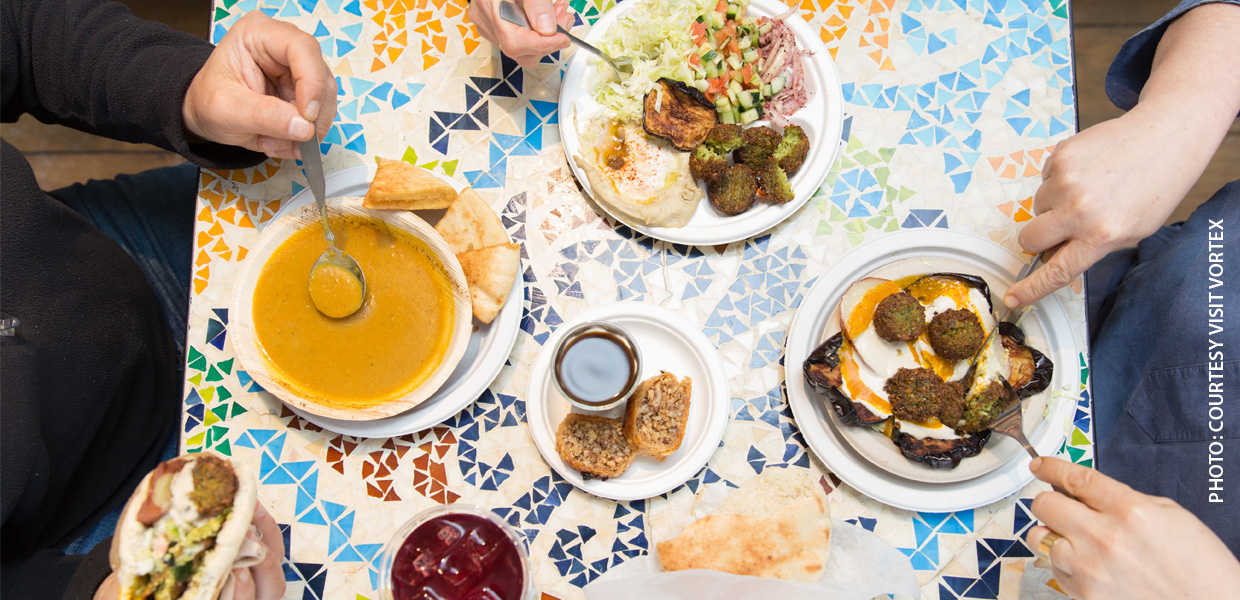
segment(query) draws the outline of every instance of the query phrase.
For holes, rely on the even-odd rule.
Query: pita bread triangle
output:
[[[422,210],[448,208],[458,196],[453,187],[426,170],[403,161],[378,158],[378,167],[374,178],[363,200],[363,207],[374,209]]]
[[[507,243],[480,249],[466,251],[456,256],[465,274],[471,296],[474,316],[484,323],[490,323],[498,314],[505,302],[520,270],[520,246],[515,243]]]

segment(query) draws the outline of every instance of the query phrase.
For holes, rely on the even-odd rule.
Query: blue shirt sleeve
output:
[[[1106,79],[1106,89],[1108,96],[1116,106],[1124,110],[1131,110],[1137,103],[1141,91],[1149,76],[1156,49],[1169,24],[1184,13],[1201,5],[1216,2],[1223,2],[1240,5],[1240,0],[1182,0],[1179,5],[1158,21],[1126,41],[1112,63]]]

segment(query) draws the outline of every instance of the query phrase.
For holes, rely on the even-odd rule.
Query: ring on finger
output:
[[[1055,543],[1056,543],[1064,538],[1053,531],[1049,531],[1039,542],[1035,551],[1035,555],[1051,564],[1051,551]]]

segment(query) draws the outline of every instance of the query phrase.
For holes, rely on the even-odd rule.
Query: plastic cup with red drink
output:
[[[427,510],[415,516],[399,529],[383,550],[380,580],[385,597],[395,600],[525,600],[532,595],[528,558],[515,531],[491,512],[464,505],[448,505]]]

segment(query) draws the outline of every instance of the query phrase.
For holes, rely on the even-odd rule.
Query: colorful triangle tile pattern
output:
[[[184,451],[220,451],[251,467],[259,481],[259,496],[277,518],[286,546],[284,569],[290,597],[377,599],[383,546],[404,521],[425,508],[458,502],[484,506],[514,527],[535,562],[534,581],[547,599],[580,599],[583,586],[623,561],[649,554],[652,535],[687,524],[694,495],[705,489],[729,489],[770,467],[814,469],[841,519],[877,533],[910,559],[927,598],[1062,597],[1049,573],[1033,567],[1023,537],[1036,523],[1029,506],[1040,488],[1033,483],[1014,498],[975,510],[946,514],[902,512],[858,495],[815,459],[788,408],[783,349],[791,316],[821,272],[852,247],[901,229],[940,228],[975,233],[1016,251],[1015,233],[1034,215],[1033,195],[1049,156],[1075,126],[1067,0],[785,0],[793,14],[818,35],[840,71],[845,121],[838,157],[806,208],[784,223],[741,243],[693,248],[652,239],[600,213],[587,201],[562,152],[557,96],[568,56],[552,53],[535,68],[523,68],[482,39],[468,15],[467,0],[215,0],[211,39],[217,43],[242,14],[256,9],[312,34],[336,76],[338,111],[321,144],[328,173],[396,157],[474,187],[496,211],[510,237],[521,245],[524,311],[517,343],[498,377],[477,400],[436,427],[393,438],[356,438],[331,432],[293,413],[256,383],[233,353],[228,308],[240,267],[261,241],[260,232],[306,187],[297,162],[272,159],[253,169],[201,172],[196,212],[191,303],[181,430]],[[754,374],[731,382],[729,431],[709,463],[682,486],[648,501],[612,502],[587,495],[549,469],[531,443],[525,417],[529,366],[556,328],[591,305],[630,300],[666,306],[699,325],[731,372]],[[1062,455],[1084,466],[1094,464],[1088,362],[1082,353],[1079,363],[1078,393]],[[569,0],[579,34],[618,4],[612,0]],[[1079,282],[1066,299],[1072,319],[1083,322]]]

